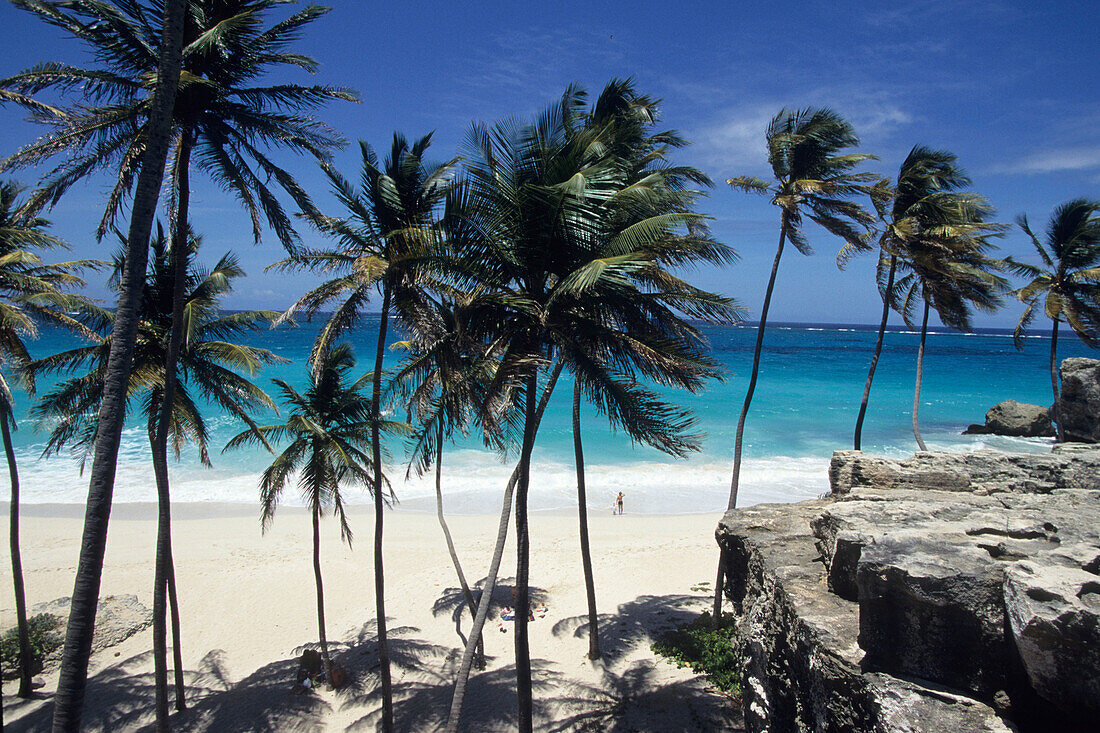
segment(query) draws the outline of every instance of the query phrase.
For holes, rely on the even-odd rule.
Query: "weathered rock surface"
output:
[[[971,434],[990,434],[1021,437],[1048,437],[1056,435],[1048,409],[1042,406],[1017,402],[1010,399],[997,404],[987,411],[984,425],[972,425],[964,432]]]
[[[742,624],[737,646],[744,660],[743,695],[747,730],[953,731],[988,730],[1090,730],[1100,707],[1100,451],[1065,448],[1048,455],[1009,455],[987,451],[965,454],[920,454],[906,461],[893,461],[838,451],[831,466],[832,498],[792,505],[759,506],[727,513],[715,535],[727,552],[730,594]]]
[[[1046,493],[1063,488],[1100,489],[1100,451],[1057,445],[1051,454],[1014,454],[985,450],[962,453],[944,453],[922,452],[902,462],[864,454],[859,451],[838,451],[834,453],[829,472],[833,494],[846,494],[858,489],[906,489],[966,492],[981,494],[1011,492]]]
[[[141,603],[135,595],[121,595],[100,597],[97,611],[92,646],[93,653],[103,650],[116,645],[151,626],[153,618],[152,611]],[[63,637],[69,614],[71,601],[70,597],[63,597],[48,602],[37,604],[30,609],[29,616],[45,613],[55,616],[60,620],[60,633]],[[47,668],[60,661],[62,650],[58,649],[44,659]]]
[[[1100,442],[1100,360],[1084,358],[1067,358],[1060,364],[1061,392],[1058,402],[1059,418],[1067,441],[1094,443]]]

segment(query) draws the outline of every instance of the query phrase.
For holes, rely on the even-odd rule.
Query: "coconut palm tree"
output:
[[[370,144],[360,141],[362,161],[361,186],[357,189],[332,166],[322,165],[337,198],[346,211],[346,217],[311,216],[312,223],[339,243],[332,251],[306,250],[274,267],[306,268],[337,275],[300,298],[282,317],[287,318],[302,310],[311,318],[323,305],[339,302],[318,334],[309,361],[316,366],[335,341],[361,320],[373,290],[380,290],[381,302],[372,391],[375,408],[381,413],[383,359],[391,311],[399,322],[414,320],[409,312],[430,307],[422,295],[423,262],[429,257],[434,236],[435,212],[446,196],[452,162],[430,166],[423,158],[432,138],[430,134],[410,143],[401,135],[395,133],[388,158],[381,165]],[[371,430],[375,512],[374,561],[376,607],[383,706],[383,730],[393,730],[393,709],[384,597],[384,566],[382,552],[384,495],[379,416]]]
[[[73,262],[45,265],[35,250],[65,247],[65,243],[46,232],[50,223],[43,218],[23,213],[19,198],[23,190],[15,182],[0,182],[0,427],[8,466],[11,488],[9,511],[9,545],[11,555],[20,657],[18,695],[25,698],[31,696],[32,658],[28,632],[19,536],[19,476],[10,433],[16,426],[13,394],[5,372],[30,394],[34,394],[34,379],[24,368],[31,360],[25,341],[38,335],[37,322],[42,320],[81,331],[80,325],[64,314],[82,300],[64,291],[84,284],[75,273],[92,262]]]
[[[912,415],[913,432],[920,451],[928,450],[919,431],[919,408],[928,319],[931,310],[935,310],[943,325],[962,331],[970,331],[973,308],[991,313],[1001,306],[1001,294],[1007,290],[1007,281],[995,273],[1005,267],[1004,262],[990,258],[987,253],[994,248],[991,239],[1002,234],[1006,227],[986,220],[994,211],[979,194],[944,195],[950,202],[937,208],[936,213],[943,218],[904,244],[897,261],[899,271],[904,273],[887,297],[899,303],[902,316],[909,328],[915,328],[915,309],[922,311]]]
[[[620,207],[661,194],[659,172],[646,184],[633,186],[604,129],[586,124],[585,94],[573,87],[532,124],[505,122],[490,130],[476,125],[470,135],[466,188],[469,205],[461,218],[463,229],[447,231],[453,248],[467,258],[461,270],[479,294],[477,320],[492,326],[485,339],[501,346],[498,366],[488,392],[491,409],[512,405],[522,429],[515,483],[517,551],[515,639],[520,730],[531,730],[531,669],[525,612],[529,599],[529,541],[527,515],[531,454],[537,437],[539,401],[551,363],[566,364],[590,401],[631,437],[678,454],[690,449],[692,417],[637,382],[642,379],[695,390],[716,373],[697,332],[674,308],[696,317],[729,318],[731,301],[688,286],[665,270],[667,263],[729,258],[729,250],[705,235],[700,217],[685,208],[696,193],[683,192],[681,209],[623,223]],[[447,728],[455,730],[461,710],[461,690],[457,686]],[[474,626],[463,663],[480,633]]]
[[[1100,214],[1100,200],[1074,199],[1059,206],[1052,215],[1045,233],[1046,248],[1030,228],[1026,216],[1021,215],[1016,222],[1030,238],[1043,265],[1033,266],[1008,258],[1007,262],[1014,273],[1030,281],[1012,294],[1027,305],[1014,331],[1016,347],[1022,349],[1024,332],[1033,320],[1041,306],[1044,314],[1052,320],[1050,361],[1049,365],[1053,398],[1052,416],[1057,428],[1059,442],[1066,439],[1058,411],[1059,392],[1057,350],[1059,323],[1064,320],[1083,342],[1092,347],[1100,344]]]
[[[801,254],[811,254],[812,250],[802,231],[802,216],[806,216],[848,244],[859,244],[874,218],[852,198],[875,193],[876,174],[855,171],[858,165],[876,156],[846,151],[860,143],[851,125],[832,110],[808,108],[800,110],[782,109],[771,121],[765,134],[769,162],[775,179],[771,182],[751,176],[740,176],[727,179],[727,184],[738,190],[771,197],[771,202],[780,209],[780,236],[760,315],[750,377],[735,436],[734,459],[728,510],[737,506],[744,426],[757,383],[762,345],[776,276],[786,242],[790,241]],[[716,583],[713,616],[714,624],[720,620],[726,561],[724,555],[720,560]]]
[[[292,249],[297,239],[287,214],[266,181],[273,179],[302,208],[309,211],[313,204],[291,175],[268,157],[262,147],[282,148],[324,159],[343,139],[304,112],[335,99],[356,100],[351,91],[328,86],[256,85],[256,79],[285,64],[311,71],[317,66],[312,59],[285,50],[304,26],[329,10],[313,5],[266,29],[263,16],[281,2],[275,0],[192,1],[188,4],[182,54],[183,76],[173,113],[171,213],[175,250],[185,250],[189,219],[190,169],[193,156],[198,167],[235,194],[250,214],[255,239],[259,242],[262,217],[286,247]],[[5,165],[13,167],[38,163],[63,151],[71,156],[46,176],[37,202],[55,202],[69,186],[95,170],[113,168],[117,177],[97,233],[104,235],[132,185],[147,131],[149,98],[143,93],[156,75],[158,30],[148,9],[135,2],[116,7],[95,3],[25,2],[21,6],[91,45],[108,65],[107,71],[82,69],[55,63],[42,64],[1,82],[0,86],[27,95],[49,87],[64,92],[78,86],[98,104],[48,118],[55,130],[9,158]],[[166,436],[175,382],[174,364],[182,335],[182,292],[177,293],[172,303],[175,320],[166,366],[165,398],[158,435]],[[184,256],[173,258],[177,282],[184,281]],[[182,680],[177,680],[177,708],[183,709]],[[163,556],[166,536],[157,539]]]
[[[171,605],[178,698],[182,696],[182,660],[171,548],[167,450],[169,436],[177,457],[185,442],[196,444],[201,462],[209,465],[205,424],[192,394],[196,392],[251,425],[250,410],[275,407],[265,393],[233,370],[243,370],[254,376],[264,364],[284,361],[267,350],[241,345],[225,340],[255,330],[275,318],[275,312],[253,311],[224,315],[219,314],[220,299],[231,291],[234,280],[244,275],[235,258],[226,254],[209,272],[191,266],[199,242],[192,237],[187,257],[184,308],[188,334],[177,357],[185,382],[174,393],[168,435],[160,436],[162,404],[165,399],[165,355],[170,346],[175,272],[162,229],[152,243],[154,257],[143,295],[142,313],[129,388],[129,399],[140,401],[145,416],[158,495],[158,540],[154,588],[154,659],[158,681],[157,702],[158,727],[167,725],[167,679],[165,609]],[[93,448],[98,410],[103,396],[104,371],[112,344],[112,313],[88,303],[79,314],[99,334],[92,344],[32,362],[28,369],[33,374],[87,369],[84,375],[64,381],[36,407],[36,414],[50,417],[55,424],[46,451],[57,451],[67,444],[86,457]],[[118,262],[113,282],[117,283],[122,262]]]
[[[350,344],[332,346],[321,354],[310,370],[310,385],[304,395],[284,380],[273,380],[281,393],[289,415],[283,424],[254,427],[231,438],[224,451],[247,445],[261,444],[269,447],[288,439],[290,443],[263,472],[260,482],[263,531],[271,525],[285,485],[296,475],[298,486],[311,514],[313,534],[313,560],[317,599],[318,634],[327,677],[332,684],[332,668],[325,629],[323,587],[320,562],[320,519],[330,507],[340,523],[341,538],[351,546],[352,532],[347,521],[341,488],[352,483],[373,487],[373,463],[368,453],[371,428],[377,424],[373,402],[366,392],[372,381],[372,374],[367,374],[349,383],[349,377],[356,364]],[[387,430],[399,430],[398,424],[388,422],[381,427]]]
[[[975,195],[958,190],[970,184],[970,180],[956,162],[956,156],[949,152],[935,150],[919,145],[913,147],[900,167],[896,185],[883,181],[880,187],[883,194],[875,200],[883,224],[878,238],[879,256],[876,271],[883,308],[854,434],[854,448],[860,451],[862,429],[874,374],[880,356],[890,309],[899,307],[891,298],[898,269],[898,257],[904,256],[910,244],[921,237],[932,235],[956,218],[953,213],[958,206],[974,199]],[[846,244],[838,256],[838,264],[843,267],[849,256],[859,249]]]

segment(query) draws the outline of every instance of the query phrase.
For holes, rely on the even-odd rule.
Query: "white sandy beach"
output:
[[[183,659],[188,678],[191,710],[173,717],[174,729],[203,731],[320,730],[374,730],[378,707],[372,566],[372,516],[368,507],[354,507],[350,520],[356,535],[353,550],[341,544],[334,520],[322,523],[322,552],[328,636],[353,681],[345,690],[291,695],[300,647],[318,640],[308,515],[301,509],[282,507],[272,528],[262,536],[255,508],[238,505],[184,504],[175,507],[174,547],[181,606]],[[548,605],[548,614],[530,624],[535,690],[536,730],[726,730],[737,727],[740,715],[726,697],[708,690],[704,680],[653,655],[648,644],[662,630],[705,610],[718,556],[713,536],[718,515],[630,516],[591,516],[591,537],[604,658],[593,664],[586,659],[585,602],[575,516],[535,514],[531,520],[531,581],[533,598]],[[453,615],[457,584],[435,515],[388,510],[385,539],[386,587],[398,731],[434,730],[446,716],[454,670],[462,646]],[[89,731],[125,731],[146,728],[152,721],[151,630],[147,630],[93,657],[84,722]],[[29,606],[71,594],[82,524],[82,509],[73,505],[24,507],[21,547]],[[152,506],[118,505],[112,516],[101,595],[134,594],[150,608],[155,524]],[[463,720],[466,731],[510,730],[514,727],[513,637],[508,625],[492,617],[486,627],[487,670],[472,677]],[[499,518],[456,516],[448,520],[467,575],[473,581],[485,576]],[[9,730],[42,730],[48,726],[48,697],[56,685],[56,672],[44,674],[40,700],[25,702],[14,697],[15,682],[4,686],[4,717]],[[515,564],[513,523],[496,596],[507,605]],[[1,604],[5,626],[14,622],[9,559],[4,557]],[[461,632],[469,630],[469,616],[462,618]]]

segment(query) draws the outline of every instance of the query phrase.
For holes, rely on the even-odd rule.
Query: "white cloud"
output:
[[[1075,147],[1065,147],[1036,152],[1026,156],[1018,161],[997,166],[994,172],[1007,173],[1035,173],[1040,174],[1064,171],[1087,170],[1100,167],[1100,145],[1087,145]]]

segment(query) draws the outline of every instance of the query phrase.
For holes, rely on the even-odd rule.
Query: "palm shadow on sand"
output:
[[[458,587],[447,587],[433,605],[432,612],[434,617],[450,616],[455,625],[455,630],[461,645],[464,649],[468,638],[462,629],[463,623],[470,624],[471,618],[462,589]],[[515,578],[499,578],[494,586],[486,627],[500,616],[500,609],[514,606]],[[535,586],[529,586],[529,598],[532,605],[548,603],[549,594],[546,589]],[[482,578],[471,590],[475,603],[479,603],[487,578]]]

